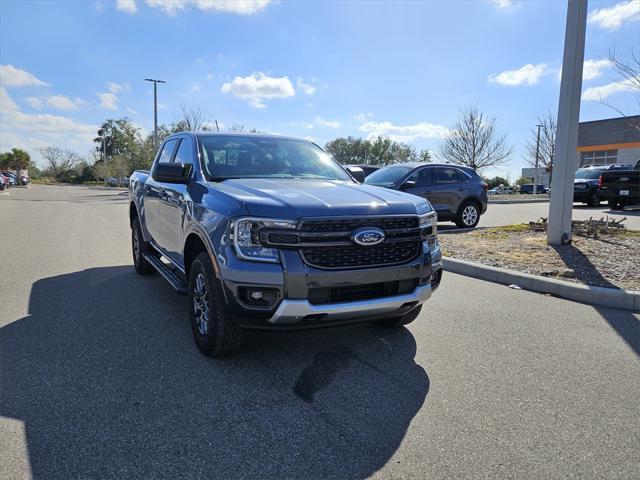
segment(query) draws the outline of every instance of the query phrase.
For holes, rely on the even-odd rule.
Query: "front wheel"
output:
[[[215,357],[227,356],[236,352],[240,346],[242,339],[242,331],[238,324],[229,314],[225,307],[223,294],[219,285],[208,253],[204,252],[199,254],[193,262],[189,274],[189,300],[191,324],[194,339],[199,350],[205,355]]]
[[[480,217],[480,211],[478,206],[475,202],[467,201],[462,204],[459,209],[455,221],[456,225],[460,228],[472,228],[476,227],[479,221]]]
[[[137,272],[142,275],[149,275],[154,273],[155,271],[154,267],[147,261],[144,255],[149,252],[151,248],[149,244],[144,241],[140,223],[138,217],[133,220],[131,227],[132,229],[132,251],[134,266]]]

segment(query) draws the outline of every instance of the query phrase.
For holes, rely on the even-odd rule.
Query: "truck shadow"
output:
[[[186,316],[187,298],[175,295],[159,277],[138,277],[129,265],[91,269],[39,280],[32,285],[28,315],[0,329],[0,414],[24,422],[28,457],[34,478],[366,478],[385,465],[398,448],[412,419],[421,408],[429,390],[429,379],[424,369],[415,363],[416,343],[409,329],[389,330],[370,325],[291,333],[250,333],[237,357],[220,360],[207,359],[196,351]]]

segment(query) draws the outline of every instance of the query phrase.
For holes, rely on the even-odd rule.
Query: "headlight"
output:
[[[421,229],[423,238],[428,244],[431,251],[438,245],[437,238],[437,215],[435,211],[429,211],[431,212],[420,214],[419,217],[419,225]]]
[[[245,260],[268,262],[275,263],[279,262],[278,249],[264,247],[259,240],[259,233],[262,228],[296,228],[296,222],[292,220],[253,218],[240,218],[233,222],[231,228],[232,239],[235,250],[238,257]]]

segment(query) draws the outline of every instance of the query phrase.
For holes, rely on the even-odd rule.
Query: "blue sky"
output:
[[[237,123],[263,131],[312,138],[320,144],[338,136],[388,136],[437,152],[442,138],[462,107],[478,103],[487,114],[493,115],[515,149],[509,165],[482,173],[520,175],[524,145],[538,116],[557,110],[566,10],[565,1],[522,1],[514,0],[445,2],[391,1],[286,1],[252,0],[16,1],[0,1],[0,150],[20,146],[35,154],[39,146],[58,145],[87,155],[98,124],[105,119],[126,116],[146,131],[152,130],[152,90],[146,76],[168,81],[159,87],[159,123],[175,121],[182,105],[195,105],[207,111],[225,128]],[[601,98],[630,114],[638,110],[633,95],[605,60],[610,49],[623,56],[640,51],[640,0],[590,1],[581,121],[618,116],[614,110],[596,101]]]

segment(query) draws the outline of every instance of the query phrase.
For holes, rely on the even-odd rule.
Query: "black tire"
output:
[[[231,355],[239,349],[242,341],[242,330],[235,319],[229,315],[225,305],[224,298],[220,285],[216,278],[214,269],[211,263],[208,253],[202,252],[195,259],[191,265],[189,275],[189,298],[190,318],[194,339],[198,348],[203,354],[213,357],[221,357]]]
[[[598,192],[593,191],[590,195],[587,201],[587,205],[590,207],[596,207],[600,205],[600,199],[597,193]]]
[[[608,200],[608,205],[611,210],[623,210],[625,206],[623,202],[616,199],[612,199]]]
[[[456,225],[460,228],[475,228],[480,220],[480,209],[477,203],[470,201],[465,201],[460,207],[456,216],[455,221]]]
[[[139,220],[137,217],[133,220],[131,227],[132,231],[132,253],[134,265],[136,272],[142,275],[149,275],[155,273],[155,268],[144,258],[144,254],[148,253],[153,249],[148,243],[144,241]]]
[[[382,320],[377,322],[380,325],[391,328],[399,328],[409,324],[413,322],[417,318],[421,311],[423,305],[420,305],[409,312],[401,316]]]

